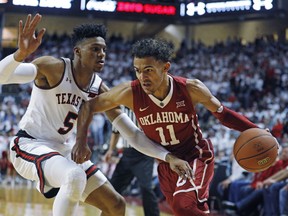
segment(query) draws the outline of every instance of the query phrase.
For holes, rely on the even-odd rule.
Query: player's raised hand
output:
[[[18,36],[18,49],[15,53],[14,56],[15,60],[20,61],[22,61],[39,47],[42,41],[42,39],[46,30],[47,29],[43,28],[38,32],[37,37],[35,33],[37,26],[41,20],[42,19],[41,15],[37,13],[33,18],[31,14],[27,15],[27,19],[24,25],[22,20],[19,21]]]

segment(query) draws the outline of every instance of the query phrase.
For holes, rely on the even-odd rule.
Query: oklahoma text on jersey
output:
[[[143,117],[140,117],[139,120],[142,126],[143,125],[151,125],[159,123],[184,123],[189,122],[189,117],[186,113],[168,112],[155,112],[157,113],[150,114]]]

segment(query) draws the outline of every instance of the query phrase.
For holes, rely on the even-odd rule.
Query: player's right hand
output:
[[[172,170],[178,174],[182,179],[194,179],[194,173],[188,162],[184,160],[178,158],[170,153],[166,155],[166,161],[168,162],[171,169]]]
[[[46,30],[47,29],[43,28],[38,32],[37,37],[35,33],[36,29],[36,28],[40,21],[41,21],[42,17],[41,15],[37,13],[33,18],[31,14],[27,15],[27,19],[24,25],[22,20],[19,21],[19,26],[18,33],[19,31],[18,42],[18,50],[15,52],[14,57],[16,61],[22,61],[39,47],[42,41],[42,39]]]
[[[71,155],[71,159],[77,163],[80,164],[84,163],[86,161],[90,160],[92,153],[88,145],[86,143],[85,145],[79,144],[76,143],[73,147],[72,150]]]

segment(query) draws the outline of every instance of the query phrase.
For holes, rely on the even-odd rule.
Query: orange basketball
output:
[[[277,141],[270,133],[263,129],[256,128],[252,128],[242,132],[236,140],[234,144],[233,152],[236,160],[241,167],[250,172],[259,172],[268,169],[275,161],[278,155],[279,145]]]

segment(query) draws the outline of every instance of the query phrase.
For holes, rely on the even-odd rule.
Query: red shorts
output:
[[[212,180],[214,172],[214,157],[213,148],[211,142],[207,140],[203,140],[198,146],[198,147],[194,149],[200,152],[199,157],[189,162],[195,174],[194,179],[190,180],[181,179],[175,172],[171,170],[168,163],[163,162],[159,164],[158,169],[158,173],[160,185],[162,191],[165,196],[168,203],[176,216],[194,216],[207,215],[209,212],[208,202],[207,204],[209,193],[209,185]]]

